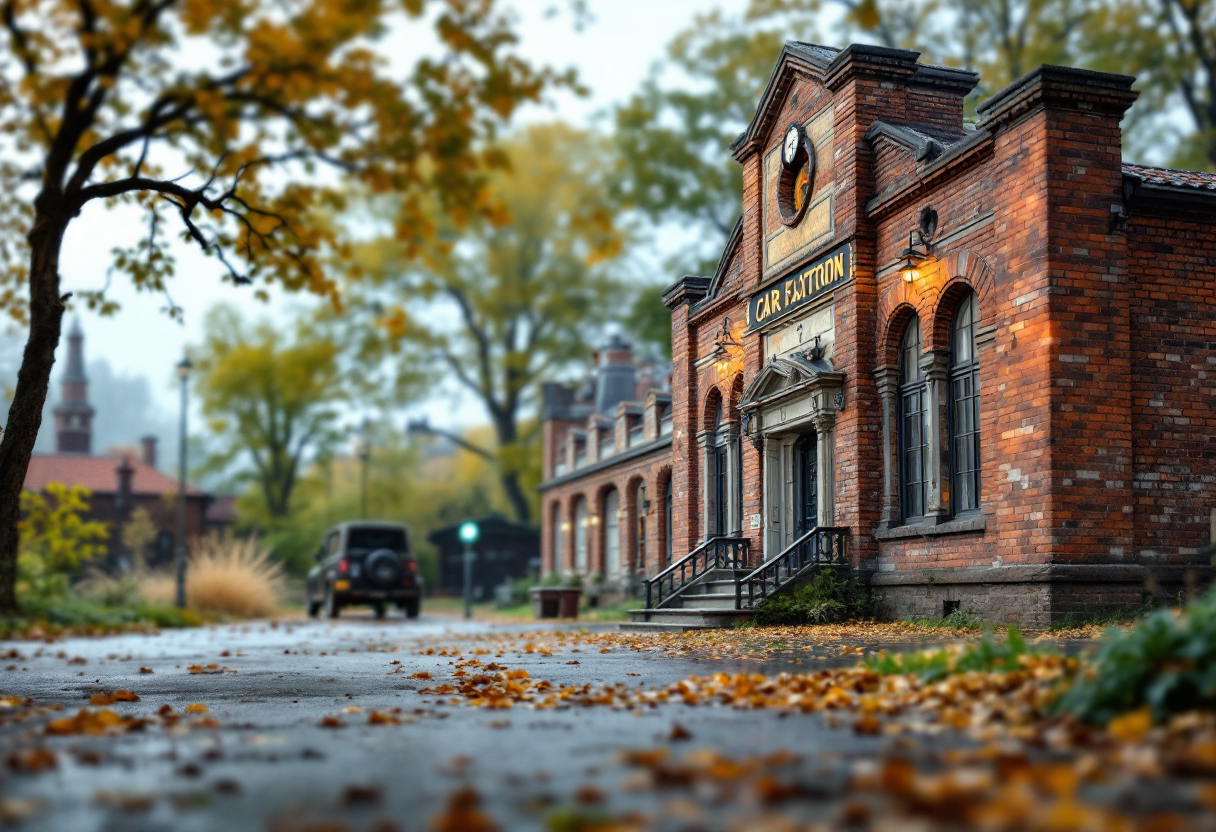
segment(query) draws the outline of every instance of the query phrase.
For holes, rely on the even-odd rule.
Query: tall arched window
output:
[[[603,569],[605,577],[611,578],[619,575],[620,571],[620,493],[614,488],[607,493],[604,498],[602,519],[604,564]]]
[[[574,571],[579,574],[586,574],[588,569],[588,521],[586,501],[583,497],[579,497],[576,502],[573,515],[574,525]]]
[[[953,322],[950,378],[951,382],[951,444],[954,509],[955,513],[977,510],[980,505],[980,488],[979,365],[975,342],[975,329],[979,319],[978,299],[974,292],[969,292],[956,309]]]
[[[672,564],[673,558],[673,535],[672,514],[673,502],[672,481],[669,475],[664,487],[664,512],[665,518],[664,541],[665,539],[664,552],[665,558],[668,565]]]
[[[647,505],[646,488],[643,483],[636,488],[634,509],[635,525],[635,546],[634,571],[644,573],[646,568],[646,545]]]
[[[552,560],[551,569],[555,572],[559,572],[564,569],[564,553],[561,508],[560,503],[555,503],[552,508],[551,517],[552,551]]]
[[[925,427],[928,399],[925,376],[920,364],[922,345],[919,317],[914,317],[907,326],[900,346],[899,389],[899,458],[901,509],[905,520],[924,516],[927,492],[926,464],[927,460],[927,432]]]

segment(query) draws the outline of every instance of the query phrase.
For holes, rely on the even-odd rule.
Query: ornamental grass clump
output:
[[[255,538],[238,539],[228,534],[210,534],[196,541],[188,561],[186,588],[188,608],[198,613],[245,618],[269,617],[279,613],[281,600],[285,594],[285,581],[282,565],[272,560],[270,552]],[[144,580],[143,596],[162,602],[171,602],[176,589],[173,575],[163,573]]]
[[[1180,610],[1163,609],[1149,615],[1129,630],[1114,628],[1107,631],[1096,656],[1055,704],[1055,711],[1072,715],[1089,722],[1104,723],[1127,712],[1147,707],[1158,722],[1183,711],[1216,709],[1216,595],[1210,593]]]

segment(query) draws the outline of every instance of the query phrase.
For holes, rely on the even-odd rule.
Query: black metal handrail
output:
[[[736,579],[736,609],[753,609],[773,592],[796,577],[806,568],[816,565],[844,565],[848,563],[846,548],[848,527],[819,527],[815,528],[796,540],[782,552],[764,563],[747,575]]]
[[[748,539],[741,537],[715,536],[707,539],[686,556],[668,567],[653,578],[644,579],[646,608],[653,609],[660,607],[677,595],[694,581],[713,569],[743,569],[748,567]]]

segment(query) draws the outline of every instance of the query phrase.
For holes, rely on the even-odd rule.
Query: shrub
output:
[[[252,618],[272,616],[280,612],[280,602],[285,593],[283,566],[271,559],[271,553],[254,538],[238,539],[228,535],[211,534],[196,542],[189,558],[186,587],[188,608],[194,612],[226,615],[238,618]],[[141,583],[142,595],[152,601],[169,604],[175,596],[175,578],[173,574],[162,573],[145,578]]]
[[[864,588],[857,584],[851,575],[842,582],[834,569],[824,568],[816,572],[812,580],[792,591],[768,598],[756,607],[754,619],[757,626],[767,626],[834,623],[870,617],[870,603]]]
[[[885,653],[867,657],[864,661],[864,666],[880,674],[912,674],[920,676],[927,681],[934,681],[954,673],[975,671],[1008,673],[1020,669],[1022,657],[1048,651],[1034,651],[1029,648],[1016,627],[1010,627],[1003,642],[997,642],[989,632],[977,643],[964,648],[950,647],[913,653],[889,655]]]
[[[24,604],[66,597],[68,593],[68,577],[84,563],[106,552],[104,542],[108,536],[108,528],[102,523],[84,520],[82,516],[88,511],[91,491],[86,488],[51,481],[46,488],[46,494],[26,490],[21,493],[20,506],[18,561],[18,595]]]
[[[981,620],[971,613],[957,609],[941,619],[915,619],[910,622],[927,627],[949,629],[975,631],[981,629]]]
[[[1110,629],[1106,633],[1096,657],[1055,704],[1057,710],[1090,722],[1105,722],[1128,711],[1148,706],[1157,720],[1179,711],[1216,708],[1216,595],[1210,594],[1180,610],[1160,610],[1149,615],[1129,630]]]

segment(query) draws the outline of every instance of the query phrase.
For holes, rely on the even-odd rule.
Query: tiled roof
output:
[[[1148,184],[1171,187],[1210,191],[1216,191],[1216,173],[1168,169],[1124,162],[1122,166],[1124,173],[1133,175],[1138,177]]]
[[[35,454],[31,458],[23,487],[36,491],[42,491],[50,482],[59,482],[69,485],[80,485],[88,488],[95,493],[116,493],[118,486],[117,470],[121,464],[121,457],[62,454]],[[133,471],[132,494],[176,494],[178,490],[178,481],[148,465],[137,457],[129,457],[128,462]],[[200,496],[204,493],[188,486],[187,493],[194,496]]]

